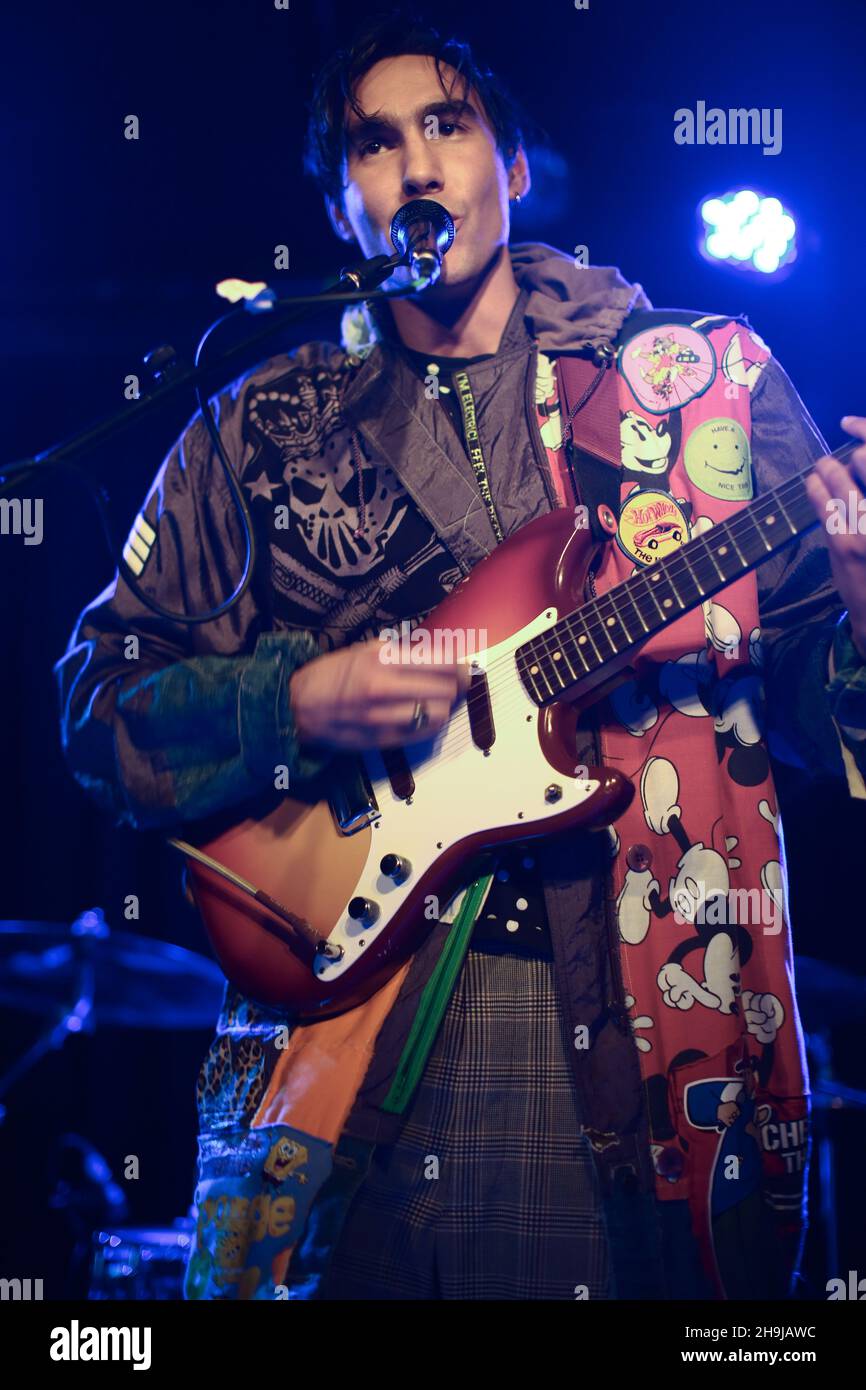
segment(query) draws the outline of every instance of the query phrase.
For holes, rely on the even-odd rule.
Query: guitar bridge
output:
[[[333,783],[329,798],[331,810],[339,830],[346,836],[354,834],[378,820],[381,815],[365,766],[360,758],[345,756],[335,761]]]

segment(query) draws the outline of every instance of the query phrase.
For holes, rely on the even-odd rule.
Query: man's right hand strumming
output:
[[[472,677],[467,663],[420,661],[414,652],[412,663],[384,662],[380,642],[361,641],[307,662],[292,674],[289,684],[290,702],[299,742],[318,742],[353,751],[423,742],[445,725],[458,698],[462,698]],[[428,716],[422,727],[413,727],[413,716],[420,703]]]

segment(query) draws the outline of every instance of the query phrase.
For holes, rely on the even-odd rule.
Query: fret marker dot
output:
[[[584,644],[587,640],[586,634],[581,634],[578,638],[578,644]]]
[[[771,515],[765,518],[765,520],[767,525],[774,525],[775,517]]]
[[[562,653],[558,650],[553,653],[553,657],[554,661],[560,660]]]
[[[519,910],[525,910],[528,906],[528,901],[525,897],[521,897],[516,900],[515,906]]]
[[[724,556],[728,551],[728,547],[725,545],[720,546],[718,552],[720,556]]]
[[[609,627],[613,626],[616,620],[612,617],[609,617],[606,621],[606,625]]]
[[[672,600],[668,598],[664,600],[664,607],[670,607],[672,604]]]
[[[515,932],[519,930],[519,921],[511,919],[506,922],[506,927],[509,932]]]
[[[538,665],[533,665],[530,669],[530,673],[534,675],[538,673],[539,669]]]

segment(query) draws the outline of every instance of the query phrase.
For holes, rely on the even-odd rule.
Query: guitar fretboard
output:
[[[732,516],[597,598],[591,600],[515,650],[518,675],[533,700],[541,707],[559,698],[582,679],[628,651],[762,563],[794,539],[821,524],[804,486],[811,468],[792,477]],[[835,451],[833,456],[843,461],[858,444],[856,440]]]

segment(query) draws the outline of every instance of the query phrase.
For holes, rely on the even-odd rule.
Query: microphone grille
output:
[[[405,242],[402,242],[402,236],[407,225],[421,218],[428,218],[436,228],[438,236],[445,232],[448,240],[445,250],[450,249],[454,236],[454,225],[450,214],[443,205],[431,199],[413,199],[398,210],[392,220],[390,230],[392,242],[397,250],[401,252],[405,250]]]

